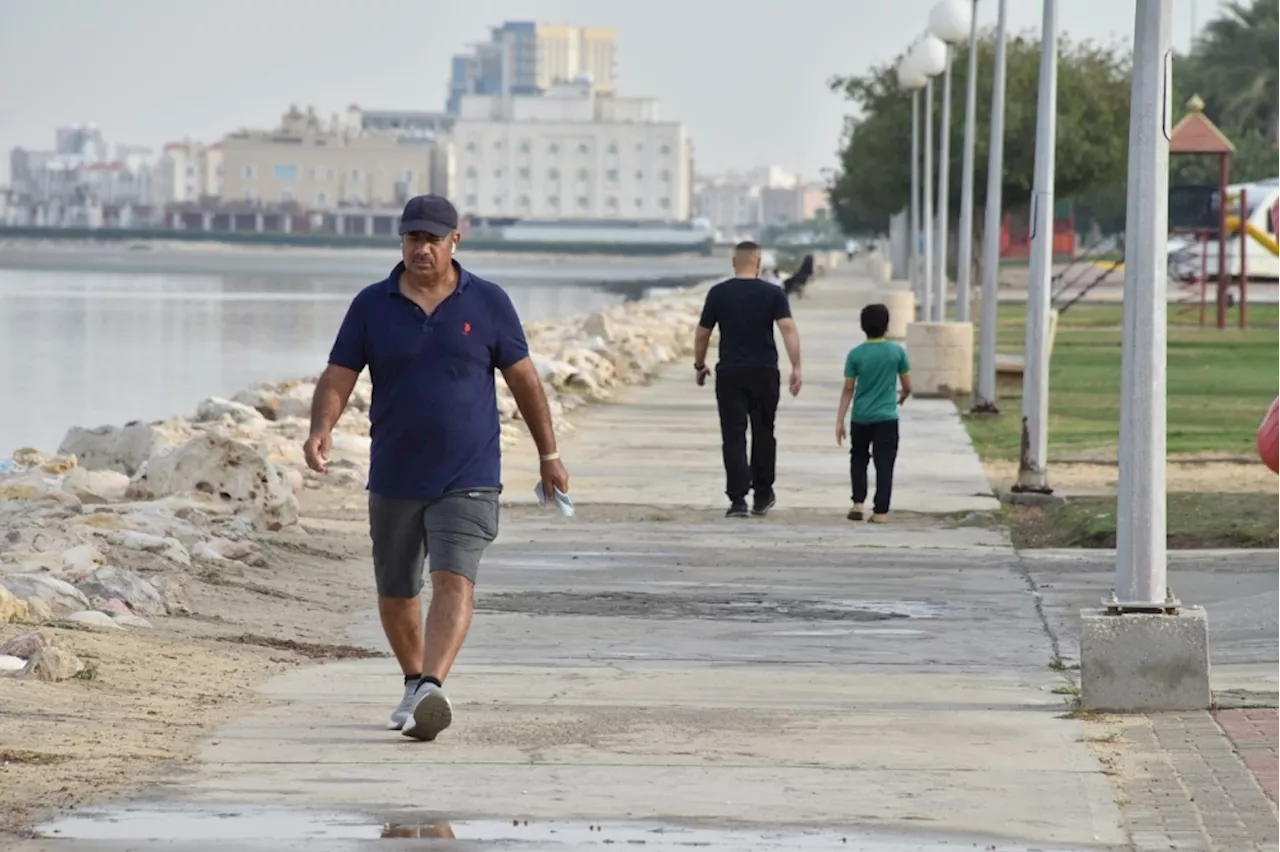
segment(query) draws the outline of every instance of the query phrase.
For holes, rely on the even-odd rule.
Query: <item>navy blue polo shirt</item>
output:
[[[330,352],[329,363],[359,372],[368,365],[372,381],[370,493],[393,498],[429,500],[457,490],[501,487],[500,421],[496,403],[494,369],[505,370],[529,355],[521,322],[506,292],[495,284],[471,274],[454,262],[459,277],[456,289],[429,316],[398,289],[403,264],[398,264],[387,279],[364,288],[352,301]]]

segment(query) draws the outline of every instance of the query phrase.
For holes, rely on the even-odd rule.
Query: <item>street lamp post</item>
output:
[[[977,0],[972,0],[973,5],[969,12],[970,21],[964,142],[962,173],[961,204],[958,240],[958,257],[956,295],[956,319],[963,322],[970,320],[972,256],[973,250],[974,172],[978,54]]]
[[[1117,513],[1116,591],[1120,608],[1157,612],[1166,606],[1166,419],[1168,172],[1172,82],[1170,76],[1172,0],[1137,0],[1128,159]]]
[[[916,69],[926,77],[925,102],[923,206],[922,215],[923,241],[923,267],[925,275],[921,316],[926,321],[932,321],[936,312],[932,304],[935,289],[933,255],[935,249],[933,227],[933,125],[932,117],[933,95],[933,78],[946,68],[946,46],[934,36],[927,35],[916,44],[911,53],[912,61]]]
[[[1000,235],[1002,208],[1004,127],[1006,73],[1007,0],[999,0],[993,75],[990,134],[982,268],[979,370],[974,411],[996,412],[997,383],[996,360]]]
[[[920,90],[927,84],[927,77],[916,68],[909,49],[900,62],[897,71],[898,82],[900,87],[911,92],[912,99],[911,152],[911,192],[909,205],[910,255],[910,280],[917,300],[921,299],[922,280],[920,272],[919,254],[920,230],[919,127],[919,112]]]
[[[1171,110],[1171,39],[1173,0],[1136,0],[1129,129],[1122,351],[1122,374],[1116,573],[1116,587],[1100,608],[1082,610],[1080,630],[1080,707],[1085,710],[1130,714],[1210,709],[1213,699],[1207,618],[1204,607],[1183,605],[1167,587],[1165,476],[1168,169]]]
[[[1028,277],[1020,461],[1014,492],[1051,493],[1047,478],[1048,356],[1047,345],[1050,305],[1050,280],[1053,255],[1057,50],[1057,0],[1043,0],[1043,18],[1031,218],[1032,233]]]
[[[943,87],[939,136],[938,211],[938,238],[933,300],[933,321],[943,322],[946,314],[946,292],[949,219],[951,110],[951,45],[959,42],[968,36],[970,28],[970,10],[963,0],[941,0],[930,13],[929,30],[944,46]]]

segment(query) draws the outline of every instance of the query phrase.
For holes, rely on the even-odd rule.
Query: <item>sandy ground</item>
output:
[[[237,566],[228,571],[206,569],[192,573],[193,616],[153,618],[154,630],[95,632],[67,622],[53,622],[43,628],[89,665],[81,677],[56,684],[9,678],[0,679],[0,841],[60,809],[84,802],[97,792],[126,790],[167,762],[190,760],[194,745],[207,731],[262,700],[251,688],[270,674],[317,660],[374,655],[344,644],[344,629],[356,611],[369,607],[373,588],[367,561],[367,538],[349,531],[327,533],[321,523],[262,539],[266,567]],[[362,504],[362,493],[304,492],[304,512],[347,516],[341,505]],[[31,629],[30,625],[0,624],[0,641]]]
[[[1167,490],[1173,492],[1226,493],[1277,493],[1280,489],[1280,480],[1259,462],[1220,461],[1192,458],[1184,459],[1172,458],[1167,465]],[[1115,494],[1119,469],[1115,463],[1071,462],[1051,462],[1049,468],[1050,485],[1063,497]],[[1017,461],[985,460],[983,466],[993,487],[1007,489],[1016,479]]]

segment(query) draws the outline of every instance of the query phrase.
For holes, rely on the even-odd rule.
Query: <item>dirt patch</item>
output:
[[[378,652],[345,644],[345,629],[354,613],[371,605],[374,586],[367,559],[367,537],[348,531],[292,531],[272,535],[262,565],[191,573],[192,616],[151,618],[153,629],[100,632],[57,619],[44,626],[59,644],[83,660],[92,676],[51,683],[0,677],[0,766],[5,804],[0,810],[0,843],[57,812],[103,796],[129,791],[192,758],[197,742],[216,726],[264,701],[252,687],[273,674],[315,661],[380,656]],[[332,511],[350,494],[305,494],[304,513],[314,506]],[[29,625],[2,624],[0,641],[31,629]]]
[[[1194,456],[1170,458],[1166,468],[1167,489],[1172,492],[1247,493],[1280,494],[1280,479],[1258,461],[1228,460]],[[1055,492],[1063,496],[1106,494],[1115,494],[1118,482],[1118,464],[1112,459],[1052,461],[1049,467],[1049,481]],[[1016,479],[1018,462],[1010,460],[989,460],[983,460],[983,467],[993,487],[1007,489]]]
[[[379,658],[390,656],[386,653],[355,646],[340,644],[324,644],[300,642],[295,640],[261,636],[254,634],[243,634],[233,637],[219,637],[219,641],[237,644],[258,646],[272,649],[289,651],[316,661]]]

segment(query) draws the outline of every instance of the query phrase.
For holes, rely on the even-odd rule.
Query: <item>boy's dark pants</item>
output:
[[[873,460],[876,472],[876,487],[873,509],[876,514],[886,514],[889,510],[892,492],[894,468],[899,444],[899,424],[897,420],[861,424],[854,422],[850,428],[852,496],[854,504],[864,504],[868,491],[867,468],[868,460]]]

